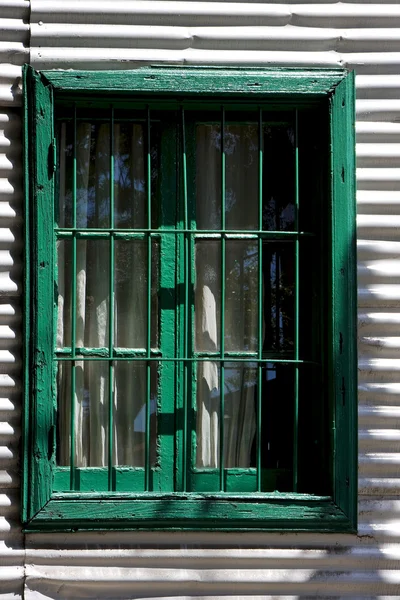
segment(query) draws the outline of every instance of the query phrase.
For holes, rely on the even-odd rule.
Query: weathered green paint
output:
[[[25,106],[28,106],[29,144],[29,185],[26,191],[30,233],[30,245],[25,264],[28,270],[30,287],[25,290],[29,297],[25,319],[25,328],[29,351],[25,354],[26,366],[25,375],[29,382],[29,410],[30,434],[26,448],[27,453],[25,481],[29,486],[29,493],[26,497],[27,503],[24,513],[30,518],[38,512],[50,499],[52,488],[52,469],[54,465],[54,436],[53,377],[52,353],[53,349],[54,296],[53,279],[54,270],[53,215],[53,178],[54,172],[49,160],[54,136],[53,125],[53,90],[40,75],[29,69],[25,70]]]
[[[28,457],[25,464],[25,499],[24,518],[30,529],[122,528],[127,529],[284,529],[330,531],[354,531],[356,520],[356,403],[355,332],[354,165],[354,80],[342,71],[235,69],[149,68],[114,73],[46,72],[44,76],[26,69],[26,106],[30,103],[27,134],[35,133],[34,151],[27,176],[27,214],[32,214],[30,245],[26,255],[26,277],[29,282],[31,263],[31,295],[27,298],[25,330],[32,354],[25,356],[26,391],[31,400],[26,410],[25,446]],[[188,373],[194,374],[197,362],[211,357],[193,354],[192,337],[194,268],[194,197],[190,193],[192,167],[183,163],[195,155],[191,149],[180,158],[174,126],[164,123],[161,139],[161,229],[151,229],[151,219],[140,233],[112,228],[94,230],[56,229],[56,238],[127,239],[151,239],[154,232],[161,247],[160,274],[160,353],[145,349],[114,349],[111,323],[109,348],[85,349],[70,348],[56,354],[58,360],[107,360],[130,360],[138,360],[159,361],[158,412],[159,416],[157,465],[149,470],[148,457],[145,469],[112,467],[110,454],[109,469],[74,469],[70,486],[68,469],[54,468],[53,444],[49,442],[54,425],[52,360],[54,331],[53,198],[52,170],[48,159],[53,137],[53,90],[57,101],[68,102],[75,97],[79,106],[84,94],[96,103],[100,93],[109,106],[131,94],[151,97],[146,110],[154,104],[187,106],[186,99],[218,102],[218,98],[248,103],[257,112],[265,105],[292,111],[294,102],[302,107],[319,101],[328,118],[328,97],[331,110],[332,179],[329,183],[332,201],[321,208],[324,218],[331,222],[332,248],[321,262],[330,274],[327,308],[331,307],[330,328],[325,338],[329,394],[335,409],[334,499],[296,495],[256,493],[263,485],[260,456],[257,469],[240,470],[224,469],[222,443],[220,469],[196,472],[193,427],[195,382],[189,381]],[[313,360],[301,360],[297,352],[295,358],[262,357],[262,347],[251,357],[224,352],[224,322],[221,316],[221,349],[215,358],[221,364],[221,389],[224,385],[224,361],[234,357],[236,362],[258,362],[258,379],[261,384],[261,365],[271,361],[312,368]],[[293,239],[296,245],[314,235],[309,232],[261,232],[262,216],[260,212],[260,230],[251,232],[261,248],[263,239]],[[224,249],[226,237],[249,234],[248,230],[225,231],[225,214],[222,210],[221,231],[202,231],[200,235],[220,238],[222,276],[225,263]],[[176,214],[178,196],[181,203],[179,220]],[[221,173],[224,205],[224,167]],[[186,488],[194,493],[173,494]],[[261,420],[261,394],[257,402]],[[64,493],[51,496],[53,489]],[[73,487],[81,493],[66,492]],[[112,395],[112,380],[110,376],[110,400]],[[48,318],[37,320],[37,313]],[[223,418],[220,433],[223,440]]]
[[[156,496],[150,493],[147,501],[119,495],[113,498],[101,496],[88,499],[84,497],[71,498],[55,496],[43,509],[28,529],[55,530],[104,529],[110,527],[129,529],[150,529],[263,530],[286,529],[290,523],[292,529],[303,531],[311,530],[326,531],[348,531],[348,520],[341,510],[329,499],[316,499],[308,497],[291,498],[280,495],[250,499],[245,496],[185,495]]]
[[[202,96],[240,99],[247,98],[282,96],[295,101],[297,96],[318,97],[326,97],[345,77],[344,71],[340,69],[314,70],[302,70],[283,68],[260,69],[256,68],[204,68],[182,67],[175,68],[167,67],[148,67],[129,71],[43,71],[44,75],[55,89],[56,94],[70,92],[87,93],[96,96],[101,94],[128,95],[134,92],[139,95],[152,94],[186,98]]]
[[[31,128],[30,123],[31,119],[29,97],[28,91],[30,87],[30,73],[25,65],[23,71],[23,107],[24,117],[23,140],[24,170],[24,208],[25,212],[24,227],[24,242],[25,248],[23,281],[24,285],[23,306],[24,313],[23,330],[23,346],[22,350],[23,356],[23,389],[24,393],[23,404],[24,409],[22,423],[22,475],[21,498],[21,516],[24,523],[31,517],[30,510],[30,492],[29,469],[30,443],[30,352],[31,342],[30,338],[31,326],[31,305],[30,298],[31,264],[30,241],[30,228],[31,218],[30,203],[32,179],[30,173],[30,140]]]
[[[176,352],[177,314],[177,244],[176,237],[163,232],[176,227],[177,211],[176,203],[178,180],[177,147],[178,142],[175,129],[172,123],[165,123],[162,128],[161,139],[161,156],[165,157],[160,166],[160,180],[161,197],[165,200],[161,207],[161,221],[162,233],[160,237],[160,342],[161,358],[168,357],[174,357]],[[175,361],[166,361],[162,360],[159,364],[158,407],[158,438],[157,442],[159,470],[153,473],[154,484],[153,491],[170,492],[174,490],[175,480],[175,443],[176,383]]]
[[[357,521],[357,330],[356,308],[357,302],[356,257],[355,153],[354,72],[350,74],[336,89],[331,99],[332,189],[332,308],[332,346],[331,350],[332,372],[334,380],[335,442],[334,497],[337,504],[349,517],[350,521],[354,527]]]

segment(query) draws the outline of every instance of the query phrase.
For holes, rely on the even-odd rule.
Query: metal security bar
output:
[[[225,357],[225,283],[226,276],[225,272],[226,264],[226,240],[225,236],[226,222],[226,165],[225,142],[225,109],[222,105],[221,112],[221,295],[220,318],[220,355],[221,359],[220,368],[220,391],[219,440],[220,452],[219,461],[220,483],[220,491],[225,491],[225,476],[224,469],[225,465],[224,446],[224,427],[225,405],[225,365],[224,361]]]
[[[114,395],[114,365],[113,360],[114,338],[114,290],[115,248],[113,232],[111,233],[109,243],[109,317],[109,368],[108,421],[108,488],[111,492],[114,486],[113,481],[113,417]],[[110,224],[112,231],[114,228],[114,165],[114,110],[112,106],[110,109],[110,121],[109,125],[110,129]]]
[[[256,423],[256,442],[257,454],[256,458],[257,480],[257,491],[262,491],[262,455],[261,451],[262,443],[262,363],[263,341],[262,330],[263,332],[263,263],[262,259],[263,243],[262,237],[258,236],[258,355],[257,376],[257,400]],[[258,192],[259,196],[258,215],[258,228],[262,231],[263,223],[263,112],[260,107],[258,117],[259,149],[258,147],[259,157],[259,183]]]
[[[263,222],[264,196],[264,170],[267,166],[264,154],[264,115],[262,106],[254,110],[255,120],[258,131],[258,206],[256,227],[252,229],[227,229],[227,190],[226,105],[220,107],[221,206],[220,229],[203,229],[188,223],[194,195],[189,190],[193,166],[187,164],[193,158],[187,148],[187,121],[192,118],[183,107],[178,112],[176,125],[181,134],[178,162],[181,175],[181,226],[165,228],[154,223],[152,200],[152,114],[148,105],[143,128],[146,141],[145,163],[146,219],[138,229],[118,227],[115,210],[115,117],[113,105],[109,110],[109,200],[110,204],[109,227],[85,227],[77,220],[77,150],[78,146],[77,109],[73,109],[72,227],[55,227],[56,240],[71,240],[71,346],[55,350],[55,361],[71,363],[70,490],[76,490],[76,361],[102,362],[108,365],[107,468],[107,491],[116,491],[114,448],[116,444],[114,423],[115,365],[119,362],[144,363],[146,376],[144,407],[144,463],[142,467],[142,491],[153,492],[151,419],[152,415],[152,376],[154,365],[173,363],[176,373],[182,373],[181,397],[178,403],[182,408],[182,417],[174,421],[182,424],[181,442],[177,450],[181,455],[176,462],[182,465],[180,480],[177,484],[179,491],[191,491],[193,465],[190,447],[192,420],[190,374],[197,363],[212,361],[219,366],[219,422],[218,427],[219,459],[216,471],[216,491],[226,492],[229,485],[228,451],[225,447],[226,378],[230,376],[228,361],[255,371],[255,441],[255,459],[250,470],[254,475],[255,491],[264,492],[263,469],[265,469],[263,451],[267,399],[264,392],[267,370],[273,370],[277,366],[291,366],[294,374],[293,443],[293,492],[298,490],[299,369],[304,365],[316,365],[315,361],[300,358],[300,239],[313,237],[315,233],[299,230],[299,162],[298,111],[294,112],[294,231],[279,230],[279,206],[275,204],[275,230],[266,229]],[[77,348],[77,242],[79,240],[106,240],[109,244],[109,272],[108,345],[100,348]],[[226,301],[227,240],[254,240],[257,250],[257,288],[255,301],[257,305],[257,342],[255,352],[234,352],[226,350]],[[154,257],[153,240],[161,235],[173,234],[182,252],[176,260],[183,263],[182,320],[182,345],[172,357],[152,348],[152,261]],[[115,341],[115,244],[117,240],[145,243],[147,252],[146,333],[142,348],[117,348]],[[191,248],[195,238],[218,241],[220,248],[219,270],[221,282],[219,328],[219,349],[215,352],[196,352],[191,346],[191,333],[193,313],[191,288],[193,281]],[[279,252],[275,251],[275,328],[273,332],[275,351],[265,351],[263,338],[264,316],[265,272],[271,251],[266,246],[270,242],[289,241],[294,248],[294,321],[293,356],[282,356],[280,323],[281,315],[280,296],[281,258]]]
[[[71,393],[70,450],[70,489],[75,490],[75,428],[76,402],[75,398],[76,390],[76,365],[74,360],[71,366]],[[77,275],[77,242],[76,235],[73,234],[72,241],[72,260],[71,289],[72,302],[71,311],[71,349],[72,355],[76,355],[76,291],[77,287],[76,283]],[[74,105],[73,112],[73,165],[72,198],[73,226],[76,230],[77,224],[77,114],[76,104]]]
[[[191,278],[190,269],[189,244],[190,242],[188,230],[188,195],[187,172],[186,138],[185,117],[185,112],[182,107],[181,112],[182,157],[183,208],[184,246],[184,312],[183,351],[184,357],[188,357],[189,349],[189,317],[190,313],[189,306],[189,283]],[[188,462],[187,458],[188,450],[188,419],[189,389],[188,360],[183,360],[183,409],[182,440],[182,487],[183,491],[187,491],[187,466]]]
[[[299,417],[299,369],[296,364],[294,372],[295,379],[294,384],[294,408],[293,431],[293,491],[297,492],[298,486],[298,439]],[[299,301],[300,297],[299,293],[300,279],[299,269],[300,265],[299,258],[300,246],[298,237],[295,241],[295,296],[294,319],[294,353],[295,360],[299,360]],[[295,113],[295,230],[299,230],[299,156],[298,133],[298,112],[296,108]]]
[[[147,257],[148,261],[147,268],[147,335],[146,344],[147,348],[146,375],[146,390],[145,421],[145,491],[150,491],[150,429],[151,407],[151,364],[150,360],[151,354],[151,294],[152,272],[152,243],[151,234],[147,233]],[[151,120],[150,109],[148,106],[147,111],[147,120],[146,124],[147,134],[147,168],[146,172],[147,176],[147,229],[151,229],[152,208],[151,195],[152,191],[151,186]]]

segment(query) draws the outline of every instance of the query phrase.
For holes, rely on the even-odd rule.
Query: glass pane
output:
[[[77,290],[76,305],[76,347],[107,347],[109,342],[109,240],[86,240],[78,239],[77,244],[77,263],[76,286]]]
[[[110,128],[108,123],[79,123],[77,129],[77,227],[82,228],[92,227],[101,228],[106,228],[110,226]]]
[[[209,361],[203,361],[197,363],[196,402],[196,439],[197,443],[196,448],[196,466],[199,468],[216,468],[219,464],[219,445],[220,413],[220,369],[218,363]]]
[[[258,229],[259,181],[259,156],[258,125],[254,123],[246,124],[227,124],[225,128],[225,137],[224,146],[226,159],[226,194],[225,198],[226,224],[226,229]]]
[[[226,277],[225,284],[226,288],[225,299],[225,351],[250,352],[256,352],[258,348],[258,281],[259,277],[258,244],[256,240],[226,240]]]
[[[57,171],[58,177],[58,206],[55,211],[57,223],[59,227],[72,227],[73,185],[73,130],[72,121],[59,123],[58,132],[59,163]]]
[[[263,291],[264,305],[263,309],[264,321],[264,337],[263,350],[268,351],[288,352],[292,353],[294,349],[294,316],[295,294],[295,261],[294,244],[290,242],[263,242]]]
[[[148,250],[147,241],[137,240],[115,240],[115,267],[114,271],[115,283],[115,343],[118,348],[147,348],[147,337],[148,325],[147,321],[148,293]],[[151,346],[154,348],[158,346],[158,300],[159,278],[159,243],[153,240],[151,256],[152,261],[151,312]]]
[[[71,347],[71,291],[72,273],[71,269],[72,265],[71,259],[72,259],[71,253],[72,247],[70,240],[59,240],[57,243],[57,305],[58,309],[57,316],[57,327],[56,348]]]
[[[204,229],[209,230],[221,228],[221,129],[219,124],[200,124],[196,126],[196,217],[197,229]]]
[[[255,448],[256,416],[255,418],[257,383],[257,370],[255,366],[242,363],[226,363],[224,377],[224,468],[247,468],[255,466],[256,462]],[[216,362],[199,362],[197,369],[197,452],[196,465],[201,468],[208,467],[218,468],[220,463],[220,450],[219,446],[220,432],[220,404],[221,400],[220,385],[220,369]]]
[[[114,218],[116,227],[129,228],[145,228],[147,224],[147,190],[146,163],[147,159],[145,133],[145,124],[135,123],[116,123],[114,129],[114,195],[115,209]]]
[[[295,367],[267,364],[262,370],[262,417],[261,454],[261,462],[263,470],[262,477],[262,491],[293,491],[293,475],[292,470],[293,466],[294,406],[295,394],[294,375]]]
[[[138,467],[145,467],[146,421],[147,382],[147,368],[145,362],[123,361],[116,363],[114,385],[114,424],[115,446],[113,450],[113,464],[118,465],[126,465]],[[157,371],[158,363],[152,361],[150,373],[150,434],[149,438],[150,448],[150,465],[156,465],[157,415],[158,376]]]
[[[196,322],[195,327],[196,331],[195,338],[195,351],[202,351],[215,352],[219,351],[220,335],[220,313],[221,291],[220,271],[221,261],[221,246],[219,240],[204,239],[202,240],[196,240],[195,251],[195,266],[196,276],[195,299],[195,318]]]
[[[137,123],[132,122],[115,123],[114,134],[114,193],[115,215],[115,227],[141,229],[148,227],[148,200],[147,195],[148,175],[147,158],[148,146],[146,122]],[[159,168],[158,169],[159,149],[159,124],[152,124],[150,133],[151,143],[150,153],[151,159],[151,189],[153,216],[158,212],[155,198],[157,193]]]
[[[295,139],[294,128],[290,125],[281,125],[265,124],[263,132],[264,145],[263,152],[263,230],[293,230],[295,222],[294,204],[295,200]]]
[[[59,362],[57,380],[58,396],[58,447],[59,451],[58,464],[62,466],[70,465],[71,424],[72,402],[74,402],[75,420],[74,426],[75,444],[75,467],[106,466],[108,461],[108,410],[109,400],[108,363],[100,361],[76,361],[75,366],[75,392],[71,398],[72,367],[69,362]]]

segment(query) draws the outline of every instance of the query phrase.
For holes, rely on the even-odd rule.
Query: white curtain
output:
[[[258,266],[257,243],[250,238],[245,240],[228,238],[226,242],[225,283],[225,306],[221,307],[221,241],[218,237],[196,239],[196,285],[195,290],[196,340],[196,351],[219,353],[221,333],[220,328],[222,307],[225,318],[224,342],[226,352],[256,352],[258,347],[257,330],[258,305],[257,300]],[[255,411],[256,369],[251,364],[235,362],[233,358],[231,363],[225,363],[224,388],[224,416],[220,412],[221,400],[220,369],[217,362],[209,361],[199,362],[197,373],[197,450],[196,463],[198,467],[218,467],[220,463],[220,419],[224,418],[224,467],[251,467],[251,455],[255,432]],[[258,229],[258,160],[257,127],[249,125],[225,127],[226,176],[226,229]],[[197,161],[196,178],[196,211],[197,229],[221,229],[221,129],[214,125],[199,125],[196,134]]]
[[[203,468],[218,468],[220,419],[224,419],[225,467],[250,467],[255,433],[256,367],[252,364],[235,362],[226,362],[224,387],[225,413],[220,415],[221,390],[219,364],[213,360],[199,362],[197,370],[197,446],[196,465]],[[225,350],[235,352],[254,352],[258,349],[257,328],[258,253],[256,240],[251,238],[243,240],[228,238],[226,245],[225,318]],[[109,239],[90,240],[78,238],[77,243],[76,268],[76,348],[109,348]],[[114,288],[114,345],[121,348],[146,348],[147,330],[147,244],[140,240],[116,240],[115,245]],[[109,396],[108,361],[76,361],[75,372],[75,466],[106,466],[108,461],[108,400]],[[110,151],[109,125],[81,123],[77,129],[77,226],[82,228],[109,227]],[[258,229],[258,131],[256,126],[236,125],[226,127],[226,225],[228,229]],[[146,371],[145,362],[117,362],[114,372],[113,397],[113,464],[144,466],[144,447],[143,443],[146,388]],[[115,204],[115,227],[140,228],[147,227],[145,154],[143,125],[132,124],[115,124],[114,136]],[[217,236],[210,239],[196,237],[195,350],[219,353],[221,338],[221,238]],[[221,144],[219,126],[199,125],[196,129],[196,228],[217,229],[221,228]],[[57,346],[61,348],[71,346],[71,322],[72,240],[58,241],[58,317]],[[68,465],[70,460],[71,365],[61,361],[58,372],[59,397],[60,464]],[[60,135],[60,226],[71,226],[72,176],[68,165],[71,160],[71,135],[64,123]],[[155,410],[157,370],[152,370],[152,414]],[[152,445],[155,449],[155,430],[153,426]]]
[[[78,238],[76,245],[76,331],[75,344],[77,348],[108,348],[109,338],[110,247],[107,239],[90,240]],[[108,441],[109,381],[108,362],[92,360],[75,362],[75,466],[106,466],[108,459]],[[116,347],[144,348],[146,344],[147,284],[147,245],[141,240],[129,241],[115,241],[114,296],[114,338]],[[81,228],[110,227],[109,189],[110,141],[108,124],[93,125],[83,122],[77,126],[77,226]],[[144,434],[142,414],[146,396],[146,368],[143,362],[120,363],[114,370],[113,395],[113,464],[144,466]],[[115,125],[114,137],[115,183],[114,188],[115,212],[115,225],[123,227],[145,227],[145,169],[143,157],[143,127],[132,124],[121,133],[121,125]],[[58,241],[58,315],[57,348],[71,345],[71,321],[72,241]],[[60,464],[70,463],[71,370],[70,364],[61,362],[58,371],[60,435]],[[72,189],[71,172],[67,176],[68,130],[63,123],[60,138],[60,153],[62,158],[60,166],[60,226],[72,226],[71,216],[65,206],[72,204]]]

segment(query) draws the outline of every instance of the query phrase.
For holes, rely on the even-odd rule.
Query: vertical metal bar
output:
[[[299,367],[297,364],[295,367],[294,395],[293,452],[293,491],[297,492],[298,480],[298,422],[299,400]],[[295,243],[295,295],[294,318],[294,337],[295,361],[299,360],[299,287],[300,283],[299,270],[299,255],[300,247],[299,236],[297,235]],[[296,108],[295,113],[295,229],[298,234],[299,231],[299,158],[298,135],[298,111]]]
[[[262,458],[261,453],[262,431],[262,363],[259,362],[257,366],[257,414],[256,433],[257,437],[256,444],[257,453],[256,457],[257,481],[257,491],[262,491]],[[262,360],[263,340],[263,284],[262,261],[262,237],[260,234],[258,237],[258,359]],[[258,226],[260,232],[262,230],[263,222],[263,121],[262,109],[260,107],[259,112],[259,203]]]
[[[146,416],[145,439],[145,491],[150,491],[150,445],[151,441],[150,436],[151,406],[151,364],[150,360],[151,352],[151,297],[152,275],[152,243],[151,234],[147,233],[147,255],[148,259],[147,280],[147,351],[146,372]],[[151,215],[151,153],[150,120],[150,108],[147,106],[147,118],[146,122],[147,126],[147,227],[150,231],[152,222]]]
[[[181,112],[182,142],[182,162],[183,184],[183,203],[184,213],[183,217],[184,237],[184,312],[183,351],[185,359],[183,365],[184,372],[183,391],[183,435],[182,444],[183,448],[182,465],[182,488],[185,492],[187,488],[187,465],[188,443],[188,404],[189,400],[188,371],[188,363],[187,361],[189,348],[188,339],[189,330],[188,326],[189,314],[189,279],[190,275],[189,252],[188,214],[187,166],[185,116],[184,110],[182,107]]]
[[[225,403],[224,392],[225,370],[224,358],[225,352],[225,280],[226,258],[226,240],[225,236],[226,222],[226,217],[225,213],[226,205],[226,166],[225,143],[225,109],[223,105],[221,108],[221,232],[221,296],[220,319],[220,355],[221,359],[220,370],[220,421],[219,425],[220,459],[219,471],[220,475],[220,491],[224,491],[225,487],[224,468],[225,468],[224,443],[224,425]]]
[[[280,284],[281,264],[280,253],[279,249],[280,247],[279,244],[275,253],[275,320],[276,318],[275,327],[275,344],[277,352],[279,352],[281,347],[280,340],[281,331],[280,320]]]
[[[72,239],[72,260],[71,305],[71,348],[72,356],[76,356],[76,292],[77,284],[76,280],[77,274],[77,240],[76,236],[77,214],[77,124],[76,105],[74,105],[73,116],[73,171],[72,194],[72,218],[74,231]],[[76,414],[75,385],[76,380],[75,361],[72,362],[71,369],[71,398],[70,443],[70,489],[74,491],[75,487],[75,418]]]
[[[109,243],[110,243],[109,252],[109,342],[109,413],[108,450],[108,486],[110,491],[113,490],[113,422],[114,368],[113,355],[114,333],[114,230],[115,221],[114,214],[114,109],[112,106],[110,109],[110,230],[111,228]]]

